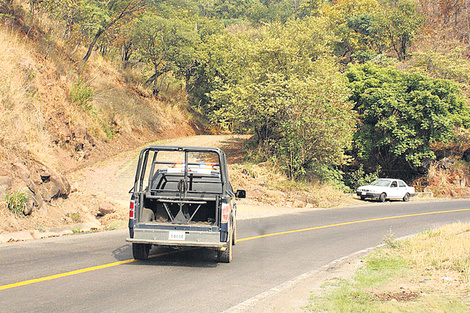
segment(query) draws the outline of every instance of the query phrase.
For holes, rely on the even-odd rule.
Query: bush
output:
[[[90,111],[93,107],[91,103],[94,97],[94,92],[93,88],[89,86],[89,83],[85,83],[80,76],[79,79],[77,83],[73,84],[72,89],[69,96],[70,96],[71,101],[76,105],[84,108]]]
[[[20,190],[17,190],[17,191],[9,193],[5,196],[5,200],[9,210],[17,215],[24,212],[26,207],[26,203],[27,197],[25,192]]]
[[[352,92],[350,99],[355,104],[354,109],[357,113],[360,121],[354,140],[354,150],[359,160],[366,162],[368,166],[373,167],[380,165],[385,173],[394,175],[398,172],[406,172],[417,169],[422,166],[423,161],[436,158],[435,154],[431,147],[435,143],[447,144],[456,141],[455,130],[462,126],[466,127],[469,123],[469,109],[466,105],[459,87],[453,82],[441,79],[435,79],[424,75],[402,72],[391,67],[381,68],[371,64],[356,66],[350,66],[347,74]]]
[[[366,185],[379,178],[379,174],[380,168],[379,166],[375,171],[370,173],[366,173],[364,170],[363,164],[361,164],[357,170],[353,172],[345,174],[344,177],[344,181],[346,186],[350,188],[350,190],[354,191],[355,190],[360,186]]]

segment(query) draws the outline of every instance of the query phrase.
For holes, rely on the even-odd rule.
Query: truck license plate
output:
[[[169,240],[173,240],[184,241],[185,239],[185,232],[183,231],[170,231],[169,234]]]

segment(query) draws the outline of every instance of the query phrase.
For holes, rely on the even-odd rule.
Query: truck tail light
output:
[[[129,219],[132,219],[133,221],[134,217],[134,213],[135,201],[131,200],[133,201],[130,201],[129,214]]]
[[[224,223],[228,223],[229,218],[230,214],[230,207],[228,203],[223,202],[222,205],[222,217],[221,222]]]

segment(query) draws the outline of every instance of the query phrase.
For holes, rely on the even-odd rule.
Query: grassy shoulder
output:
[[[359,269],[351,280],[340,280],[323,286],[321,295],[312,295],[308,309],[313,312],[464,312],[469,312],[470,308],[469,292],[470,268],[470,225],[457,223],[434,230],[427,231],[406,240],[397,241],[390,237],[384,239],[385,246],[377,250],[365,258],[363,266]]]

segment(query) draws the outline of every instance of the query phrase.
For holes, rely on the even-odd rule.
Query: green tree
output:
[[[185,67],[189,66],[194,61],[195,45],[199,38],[193,26],[180,20],[163,18],[153,13],[149,13],[136,20],[131,29],[130,38],[136,50],[137,58],[143,62],[150,65],[152,69],[152,74],[146,82],[152,84],[153,94],[157,97],[160,91],[163,80],[162,75],[172,71],[178,73],[184,72]],[[160,86],[158,84],[160,78]]]
[[[408,55],[408,50],[417,34],[419,29],[425,19],[416,9],[416,4],[409,0],[401,0],[395,5],[385,6],[383,11],[380,13],[379,18],[378,27],[388,41],[388,45],[395,51],[399,60],[404,60]]]
[[[320,8],[319,13],[331,21],[331,26],[338,39],[333,43],[335,48],[335,54],[342,58],[342,62],[346,63],[358,61],[362,63],[371,59],[378,54],[386,52],[388,48],[383,32],[379,25],[381,11],[385,9],[382,4],[377,0],[349,0],[347,1],[340,1],[333,4],[324,3]]]
[[[125,0],[103,1],[89,0],[90,15],[89,16],[88,26],[95,32],[88,46],[87,52],[83,58],[85,62],[88,60],[98,40],[104,33],[110,29],[117,23],[137,12],[143,9],[145,5],[144,0]]]
[[[49,13],[52,18],[56,20],[63,21],[65,28],[63,37],[73,43],[77,49],[83,42],[88,42],[87,46],[87,51],[83,59],[86,63],[97,45],[98,41],[118,25],[121,25],[137,13],[143,11],[146,7],[146,0],[113,0],[109,1],[89,0],[66,0],[62,1],[46,0],[40,1],[34,0],[35,7],[44,10]]]
[[[197,45],[196,54],[197,65],[193,70],[192,75],[188,77],[186,86],[193,106],[204,114],[208,114],[212,111],[219,109],[221,107],[215,101],[211,101],[211,92],[221,89],[226,85],[236,85],[246,74],[246,70],[250,63],[255,47],[252,45],[248,34],[240,34],[234,35],[227,32],[221,32],[203,36],[201,35],[202,43]]]
[[[381,68],[370,64],[349,66],[347,74],[353,94],[349,99],[354,102],[354,108],[358,114],[360,122],[354,140],[354,147],[358,159],[365,161],[372,167],[379,165],[387,174],[392,174],[397,170],[412,170],[421,166],[424,160],[436,158],[431,148],[431,144],[437,142],[448,143],[455,139],[454,129],[459,126],[468,126],[469,118],[469,110],[462,98],[460,89],[456,84],[448,80],[434,79],[427,76],[399,71],[391,67]]]
[[[447,53],[436,52],[432,51],[418,52],[413,53],[412,57],[406,64],[409,70],[425,74],[435,78],[449,79],[461,83],[463,88],[467,89],[468,92],[470,80],[470,61],[464,57],[460,49],[455,49]]]
[[[237,129],[253,131],[260,146],[279,163],[290,178],[295,179],[315,172],[324,179],[327,174],[326,168],[342,164],[346,161],[344,152],[351,142],[354,124],[354,115],[347,101],[349,94],[345,79],[338,71],[335,59],[331,57],[331,48],[328,44],[333,36],[328,31],[328,20],[321,18],[308,18],[301,21],[290,21],[284,25],[276,23],[251,34],[241,34],[223,37],[230,45],[222,45],[228,49],[219,48],[217,56],[230,61],[227,65],[216,62],[210,64],[217,65],[217,70],[212,71],[215,83],[210,86],[208,107],[212,121]]]

